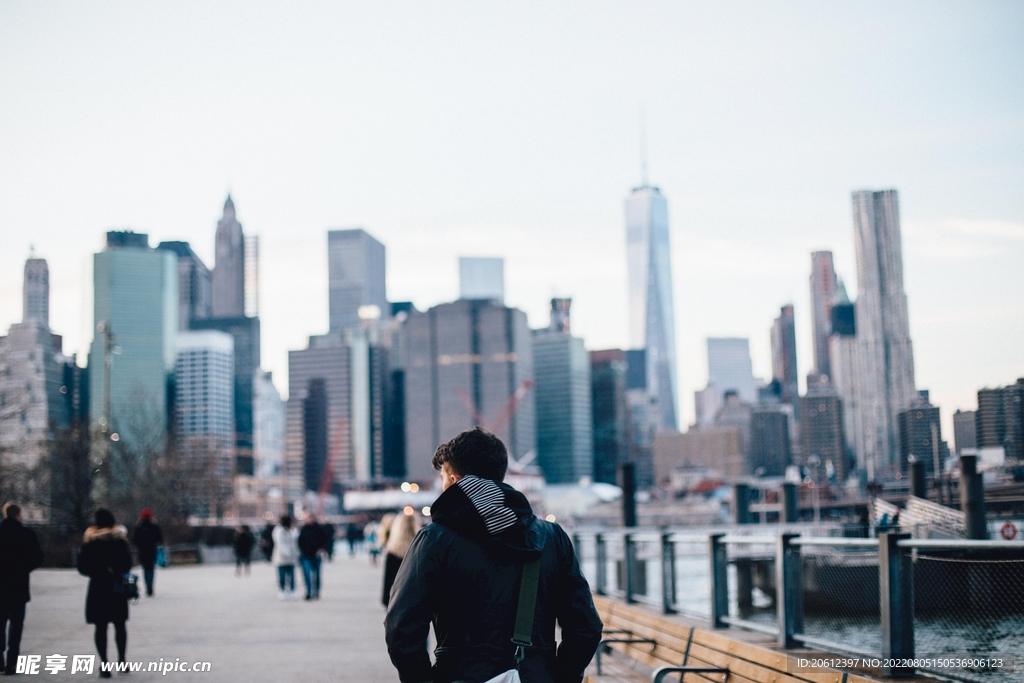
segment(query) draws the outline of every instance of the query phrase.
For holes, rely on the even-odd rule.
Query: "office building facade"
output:
[[[633,190],[625,202],[629,292],[630,341],[633,348],[646,350],[647,389],[657,401],[656,414],[659,429],[673,430],[677,429],[677,371],[671,257],[667,202],[658,188],[644,185]]]
[[[192,249],[188,242],[174,241],[160,242],[157,249],[170,251],[177,256],[178,284],[178,330],[190,330],[193,321],[204,320],[212,317],[212,294],[211,273],[207,267]]]
[[[593,435],[593,478],[595,482],[616,484],[619,464],[626,461],[628,450],[629,419],[626,398],[626,355],[623,350],[614,349],[590,352],[591,376],[591,396]]]
[[[808,393],[801,399],[801,420],[800,431],[803,449],[803,457],[806,462],[816,456],[827,472],[831,469],[837,483],[843,484],[850,470],[850,459],[846,441],[843,404],[831,383],[823,382],[808,389]]]
[[[986,448],[1003,447],[1007,459],[1024,460],[1024,378],[1020,378],[1015,384],[993,389],[982,389],[977,392],[978,409],[976,419],[977,448]]]
[[[431,481],[436,475],[429,463],[436,447],[464,430],[480,425],[488,428],[499,436],[509,449],[510,457],[520,459],[536,447],[532,337],[525,314],[521,310],[506,307],[493,300],[473,299],[438,305],[423,313],[412,311],[404,324],[407,360],[405,375],[406,417],[406,476],[413,481]]]
[[[493,300],[504,305],[505,292],[504,279],[504,259],[499,257],[459,257],[459,300],[471,300],[478,299]]]
[[[386,257],[384,245],[362,229],[329,230],[328,236],[329,314],[330,331],[358,328],[368,315],[370,305],[376,307],[377,317],[386,316],[388,312],[385,277]]]
[[[748,447],[749,461],[749,472],[765,476],[782,476],[792,461],[791,441],[789,417],[785,412],[774,407],[760,407],[751,411],[750,422],[750,439]]]
[[[838,287],[839,285],[833,261],[832,251],[818,251],[811,254],[811,271],[810,280],[814,373],[828,377],[832,375],[829,347],[829,338],[832,334],[831,325],[831,308],[839,297]]]
[[[965,449],[976,449],[978,445],[976,423],[977,411],[966,411],[958,410],[953,414],[954,445],[955,449],[958,454],[962,453]]]
[[[913,354],[910,336],[906,296],[903,284],[903,266],[898,197],[896,190],[854,192],[852,197],[858,279],[858,297],[856,303],[856,319],[858,347],[860,432],[857,436],[859,456],[865,462],[870,478],[893,476],[899,467],[899,447],[897,415],[908,408],[916,397]]]
[[[564,332],[563,319],[568,321],[568,310],[555,305],[560,300],[552,300],[552,320],[549,328],[535,332],[532,339],[533,367],[536,379],[534,390],[536,414],[537,461],[546,481],[553,484],[575,483],[586,477],[592,480],[594,472],[594,454],[590,362],[582,339]]]
[[[756,404],[758,400],[756,382],[753,376],[749,347],[749,340],[745,338],[707,338],[708,373],[708,385],[716,388],[719,396],[724,397],[727,392],[736,392],[740,400],[750,404]]]
[[[35,258],[28,258],[24,267],[23,292],[23,313],[22,322],[37,321],[45,327],[49,328],[49,278],[48,265],[45,259]]]
[[[118,433],[122,443],[130,448],[133,441],[149,443],[168,432],[168,383],[174,370],[178,324],[178,274],[176,256],[169,251],[149,249],[147,234],[112,231],[107,234],[107,248],[93,258],[94,321],[95,329],[89,357],[90,379],[90,411],[94,425],[103,426],[103,420],[110,418],[108,433]],[[109,399],[110,414],[106,416],[106,403]]]
[[[900,413],[897,418],[900,440],[900,467],[904,477],[910,474],[910,462],[915,461],[924,463],[926,476],[931,477],[937,472],[941,472],[944,464],[949,454],[948,447],[942,439],[939,408],[930,403],[926,392],[921,392],[910,408]]]
[[[792,405],[799,417],[799,394],[797,356],[794,309],[791,303],[781,307],[780,316],[775,319],[771,332],[771,340],[773,380],[779,383],[782,402]]]

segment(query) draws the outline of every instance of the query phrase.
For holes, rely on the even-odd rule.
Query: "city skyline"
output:
[[[265,15],[208,7],[200,21],[172,13],[167,23],[145,6],[97,23],[100,14],[79,7],[41,24],[41,9],[0,8],[0,83],[16,103],[0,112],[0,178],[7,189],[0,204],[0,231],[8,248],[0,259],[0,329],[20,319],[22,264],[32,243],[49,264],[52,327],[81,358],[92,339],[87,261],[107,230],[127,226],[161,240],[187,240],[210,268],[215,267],[213,232],[229,189],[249,233],[263,237],[262,312],[266,367],[283,386],[287,353],[327,327],[327,266],[323,232],[336,225],[361,225],[389,248],[388,292],[394,300],[413,300],[421,310],[457,298],[458,254],[495,254],[506,258],[507,302],[528,312],[531,328],[544,326],[551,295],[574,297],[573,331],[592,349],[629,346],[621,198],[638,181],[637,111],[645,107],[652,178],[672,204],[672,246],[681,427],[693,419],[693,391],[704,386],[706,337],[748,337],[756,376],[770,376],[769,327],[781,304],[795,303],[800,382],[812,366],[807,254],[820,249],[834,251],[836,272],[851,285],[855,268],[849,194],[858,189],[896,187],[901,193],[905,271],[918,387],[929,388],[946,421],[956,408],[974,409],[977,388],[1002,385],[1022,373],[1020,278],[1014,268],[1024,256],[1023,165],[1007,154],[1021,144],[1021,94],[1008,85],[1024,61],[1022,48],[1010,40],[1022,10],[1008,5],[945,5],[942,13],[912,3],[890,11],[879,28],[870,9],[753,9],[736,27],[749,46],[734,54],[714,44],[734,19],[707,8],[660,7],[661,26],[602,7],[586,27],[555,7],[547,17],[595,67],[577,82],[574,62],[547,31],[531,39],[521,19],[509,14],[492,25],[471,11],[454,31],[456,54],[441,51],[418,66],[385,54],[392,40],[416,42],[405,20],[382,42],[375,11],[348,18],[329,10],[300,50],[256,84],[230,51],[264,63],[272,52],[252,36],[289,38],[302,21],[286,19],[273,28]],[[166,37],[191,39],[199,48],[191,58],[213,66],[213,79],[182,93]],[[649,37],[637,56],[611,52],[617,67],[596,51],[619,31]],[[354,64],[329,35],[332,27],[371,58]],[[417,115],[382,116],[396,96],[418,103]],[[225,44],[201,38],[229,17],[236,28]],[[116,58],[118,42],[104,37],[127,35],[136,53],[130,64]],[[112,115],[111,91],[134,95],[129,111]],[[340,53],[329,87],[315,66]],[[447,69],[467,52],[483,57],[478,66]],[[439,94],[454,89],[473,93],[448,105]],[[963,47],[954,62],[943,47],[953,38]],[[363,70],[378,75],[384,89],[364,81]],[[524,35],[537,56],[520,56]],[[55,79],[81,84],[65,93]],[[358,32],[382,46],[368,50]],[[278,94],[276,106],[255,107]],[[86,41],[82,23],[96,28]]]

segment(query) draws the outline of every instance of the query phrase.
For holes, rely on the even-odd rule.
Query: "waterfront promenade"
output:
[[[365,553],[353,559],[343,553],[324,565],[320,601],[302,601],[301,571],[295,569],[299,601],[278,601],[274,568],[263,561],[253,563],[251,576],[235,578],[233,565],[197,565],[158,569],[155,598],[142,597],[132,608],[128,628],[128,660],[148,662],[161,660],[208,661],[212,664],[210,673],[169,672],[166,676],[144,671],[124,677],[131,681],[182,680],[239,682],[288,681],[358,681],[362,683],[394,683],[398,678],[389,661],[383,638],[383,608],[380,603],[381,569],[371,567]],[[94,654],[93,627],[84,622],[84,607],[87,579],[73,570],[38,570],[32,573],[32,599],[28,608],[21,654],[41,654],[44,667],[47,655]],[[53,675],[41,669],[39,678],[46,680],[91,680],[99,676],[70,675],[70,656],[67,671]],[[109,635],[108,656],[117,659],[112,627]],[[19,680],[32,681],[38,676],[23,676]]]

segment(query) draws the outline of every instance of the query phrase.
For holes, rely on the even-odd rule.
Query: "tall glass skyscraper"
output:
[[[646,349],[648,391],[657,399],[658,421],[659,429],[677,429],[677,382],[674,313],[667,203],[660,190],[646,184],[634,189],[625,202],[629,291],[629,306],[631,346]]]
[[[385,269],[386,257],[384,245],[362,229],[344,229],[328,231],[329,311],[329,324],[332,331],[360,327],[360,307],[375,305],[382,317],[387,315]]]
[[[149,249],[147,235],[128,232],[107,232],[107,249],[94,255],[93,269],[94,289],[94,325],[104,324],[111,336],[110,371],[109,386],[106,380],[105,332],[96,330],[90,353],[90,413],[94,424],[104,417],[105,387],[109,387],[111,429],[123,439],[137,438],[144,441],[151,441],[167,432],[168,405],[168,379],[174,368],[176,357],[176,335],[178,328],[178,276],[177,257],[170,251]]]
[[[856,319],[859,408],[861,412],[861,433],[856,436],[858,458],[872,477],[890,473],[898,465],[899,451],[897,414],[908,408],[916,398],[913,355],[909,330],[907,299],[903,285],[903,269],[898,197],[896,190],[854,192],[852,196],[858,278],[858,298],[856,302]]]

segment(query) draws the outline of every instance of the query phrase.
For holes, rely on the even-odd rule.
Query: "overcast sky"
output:
[[[770,376],[769,328],[781,305],[795,303],[801,378],[812,368],[808,276],[811,250],[831,249],[852,296],[856,290],[850,192],[897,187],[900,193],[906,281],[918,387],[929,389],[947,419],[955,408],[974,409],[977,388],[1010,383],[1024,374],[1024,10],[1022,2],[618,2],[614,3],[2,2],[0,15],[0,332],[21,318],[21,271],[31,245],[50,262],[52,326],[72,352],[85,353],[91,340],[91,257],[111,227],[148,232],[152,240],[187,239],[212,268],[215,225],[229,189],[246,232],[262,237],[263,364],[287,392],[287,353],[327,327],[326,229],[362,226],[387,246],[389,298],[426,307],[456,298],[458,255],[505,256],[507,302],[527,311],[534,326],[545,325],[550,296],[573,296],[573,328],[593,350],[628,344],[623,200],[640,178],[640,118],[646,118],[650,176],[669,201],[683,422],[693,420],[693,391],[706,383],[706,336],[749,336],[756,374]]]

